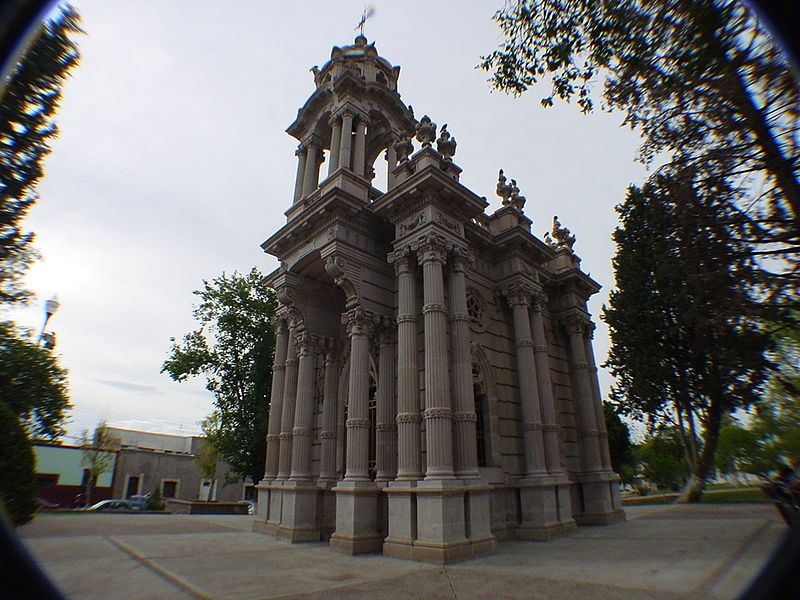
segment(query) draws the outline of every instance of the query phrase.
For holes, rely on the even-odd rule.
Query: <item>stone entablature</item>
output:
[[[379,551],[401,557],[445,563],[491,551],[499,538],[548,539],[572,530],[577,524],[604,523],[623,518],[609,455],[591,339],[593,326],[585,304],[600,286],[580,270],[580,261],[573,251],[575,237],[555,218],[552,235],[543,240],[533,237],[518,184],[500,171],[496,189],[502,208],[487,216],[487,201],[459,183],[460,168],[452,161],[458,144],[444,125],[440,128],[426,116],[417,122],[396,93],[399,68],[390,66],[361,35],[352,46],[334,49],[330,63],[314,71],[317,88],[287,131],[301,141],[295,195],[284,226],[261,246],[280,260],[282,266],[266,278],[280,299],[265,474],[260,486],[257,528],[296,541],[330,539],[332,548],[353,553]],[[385,149],[388,190],[372,188],[372,164]],[[319,166],[326,155],[331,169],[320,183]],[[415,153],[412,134],[421,146]]]

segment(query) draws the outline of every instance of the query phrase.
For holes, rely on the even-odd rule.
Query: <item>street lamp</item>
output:
[[[54,334],[45,335],[45,329],[49,320],[57,311],[60,306],[60,304],[55,294],[51,299],[47,300],[44,304],[44,310],[45,316],[41,331],[37,341],[37,345],[41,345],[43,340],[45,341],[45,347],[52,348],[55,344],[55,338]]]

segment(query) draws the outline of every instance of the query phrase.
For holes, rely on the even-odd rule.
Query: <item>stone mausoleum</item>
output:
[[[604,524],[624,518],[611,465],[592,344],[593,327],[586,301],[600,286],[580,270],[571,233],[554,219],[553,233],[540,240],[533,235],[517,185],[500,171],[497,189],[503,206],[486,215],[487,201],[459,183],[460,168],[455,164],[456,139],[425,116],[418,120],[396,91],[400,68],[389,64],[361,34],[352,46],[334,47],[329,62],[313,71],[316,88],[287,131],[300,141],[294,197],[284,226],[261,245],[279,259],[281,265],[266,280],[278,292],[279,304],[265,475],[258,488],[257,529],[295,542],[329,540],[332,548],[349,553],[382,552],[389,556],[444,563],[488,553],[503,539],[549,540],[583,525]],[[373,187],[376,166],[387,169],[385,192]]]

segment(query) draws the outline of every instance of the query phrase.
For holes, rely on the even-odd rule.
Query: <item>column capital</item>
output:
[[[396,249],[387,255],[387,261],[394,264],[396,275],[413,272],[416,265],[415,255],[410,245],[406,245]]]
[[[332,128],[336,126],[337,125],[341,125],[342,114],[338,113],[337,113],[330,115],[328,119],[328,123]]]
[[[522,305],[529,306],[531,305],[534,292],[534,288],[528,283],[524,281],[513,281],[503,287],[501,291],[503,296],[505,296],[510,306]]]
[[[591,322],[590,318],[586,314],[575,312],[560,315],[559,319],[562,325],[570,335],[586,335],[589,330],[589,327],[593,328],[594,326]]]
[[[376,327],[380,322],[380,316],[370,311],[366,311],[360,308],[354,308],[342,314],[342,323],[346,325],[349,336],[358,335],[362,335],[371,336],[375,331]]]
[[[295,152],[295,156],[300,157],[305,155],[307,151],[307,147],[304,143],[300,143],[297,148]]]
[[[452,251],[452,259],[453,257],[452,267],[455,272],[460,272],[462,273],[466,271],[467,267],[474,263],[475,257],[472,252],[464,248],[458,247],[454,247]]]
[[[416,252],[420,263],[424,264],[428,262],[432,262],[445,263],[448,251],[452,245],[447,242],[440,236],[434,233],[430,233],[414,241],[410,246],[412,250]]]
[[[547,305],[548,299],[546,293],[540,290],[534,290],[532,296],[532,301],[531,308],[536,312],[543,312]]]
[[[279,314],[275,314],[270,320],[275,330],[275,333],[278,335],[286,334],[288,329],[285,316]]]
[[[319,149],[323,143],[321,137],[313,133],[308,136],[301,142],[300,147],[307,149],[313,147]]]

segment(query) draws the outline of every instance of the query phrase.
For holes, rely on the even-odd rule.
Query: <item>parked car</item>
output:
[[[137,509],[132,504],[125,500],[115,499],[109,499],[98,502],[90,507],[85,508],[82,510],[91,511],[133,511]]]
[[[135,495],[131,496],[126,500],[137,510],[144,510],[146,506],[149,499],[149,494],[144,495]]]
[[[38,510],[40,511],[57,510],[60,506],[58,503],[52,502],[44,498],[40,497],[37,500],[38,506]]]

